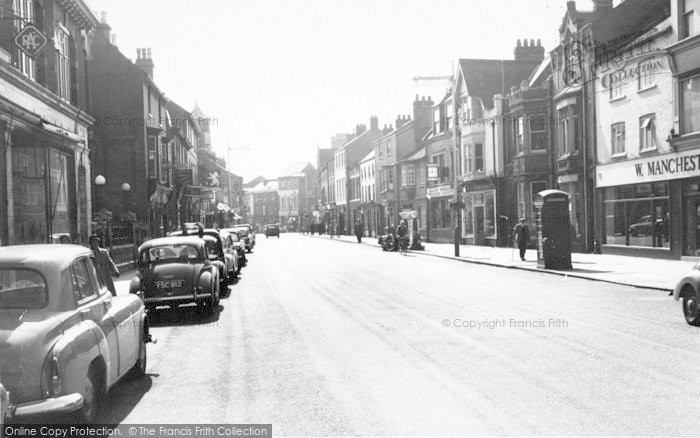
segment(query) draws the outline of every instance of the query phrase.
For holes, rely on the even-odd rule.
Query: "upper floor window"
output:
[[[645,61],[639,64],[638,90],[642,90],[653,87],[655,84],[655,80],[654,73],[655,67],[654,60]]]
[[[700,131],[700,76],[696,76],[682,81],[681,84],[682,93],[681,110],[681,129],[683,134]]]
[[[68,30],[62,24],[58,23],[55,29],[55,38],[56,56],[57,94],[62,100],[70,101],[71,88],[70,67],[70,38]]]
[[[474,172],[484,172],[484,151],[482,143],[474,143]]]
[[[402,186],[414,186],[416,183],[415,164],[408,164],[404,166],[402,174]]]
[[[558,151],[560,156],[568,155],[577,149],[576,144],[578,137],[578,117],[575,105],[569,105],[569,106],[562,108],[558,111],[558,141],[559,149]]]
[[[34,4],[33,0],[13,0],[13,9],[17,18],[16,22],[16,30],[18,31],[25,25],[30,22],[34,22],[35,18],[34,9]],[[17,49],[17,67],[21,73],[32,80],[36,80],[36,64],[34,60],[19,49]]]
[[[465,145],[464,150],[465,157],[464,164],[464,172],[465,174],[469,174],[473,172],[473,144],[470,143]]]
[[[682,15],[681,34],[681,38],[686,38],[695,34],[695,23],[694,25],[695,6],[696,0],[682,0]]]
[[[433,132],[436,134],[442,132],[441,120],[440,113],[440,108],[436,107],[433,112]]]
[[[614,75],[612,75],[610,79],[609,91],[609,95],[611,100],[616,99],[623,97],[623,84],[622,80]]]
[[[513,122],[513,135],[515,147],[516,154],[523,153],[524,133],[524,121],[523,117],[517,117]]]
[[[168,164],[168,151],[167,142],[166,144],[161,137],[159,154],[160,156],[160,179],[161,183],[166,184],[168,183],[168,173],[169,175],[168,169],[169,165]]]
[[[378,152],[379,152],[378,154],[380,159],[383,158],[383,146],[380,144],[378,147]]]
[[[656,149],[657,145],[656,141],[655,122],[655,115],[651,114],[640,118],[640,150],[647,150]]]
[[[542,150],[547,148],[546,117],[544,115],[537,115],[529,118],[530,147],[530,150]]]
[[[616,124],[611,125],[611,151],[613,155],[621,154],[625,153],[625,122],[615,123]]]
[[[148,174],[149,178],[157,178],[157,153],[156,149],[157,145],[157,140],[156,136],[148,136],[147,150],[148,156]]]
[[[391,142],[388,142],[387,145],[387,151],[386,153],[387,157],[391,156],[392,154],[392,147]]]

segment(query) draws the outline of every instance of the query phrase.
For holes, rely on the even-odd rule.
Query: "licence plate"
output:
[[[179,288],[183,286],[184,280],[161,280],[163,281],[158,281],[154,282],[154,286],[157,288]]]

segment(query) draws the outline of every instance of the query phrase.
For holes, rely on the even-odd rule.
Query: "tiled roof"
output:
[[[460,59],[460,68],[464,78],[469,95],[480,98],[485,108],[489,109],[493,109],[493,95],[507,92],[511,86],[519,86],[522,80],[527,80],[540,63],[540,61],[490,60],[492,59]]]

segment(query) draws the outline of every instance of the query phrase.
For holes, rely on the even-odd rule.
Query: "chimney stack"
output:
[[[528,39],[523,39],[521,45],[521,40],[518,40],[514,51],[515,61],[538,62],[543,61],[545,51],[539,39],[536,44],[534,39],[526,40]]]
[[[370,130],[374,131],[378,130],[378,117],[376,116],[371,116],[370,121]]]
[[[102,11],[100,15],[100,22],[97,27],[98,32],[100,32],[106,40],[107,42],[111,42],[111,28],[108,23],[107,18],[107,12]]]
[[[611,11],[613,8],[613,0],[593,0],[594,8],[594,12],[597,13],[603,13]]]
[[[153,79],[154,68],[154,64],[151,57],[151,48],[143,48],[141,49],[137,49],[137,59],[135,63],[136,66],[149,76],[149,78]]]

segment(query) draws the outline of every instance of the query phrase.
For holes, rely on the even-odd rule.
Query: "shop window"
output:
[[[682,115],[682,126],[681,124],[682,133],[685,134],[700,131],[700,76],[697,76],[681,81],[682,97],[681,107]]]
[[[656,136],[655,119],[655,115],[651,114],[640,118],[640,150],[643,151],[648,150],[652,150],[657,148]]]
[[[611,151],[613,156],[625,153],[625,122],[611,124]]]
[[[484,193],[484,227],[483,232],[486,237],[495,237],[496,230],[495,223],[495,191],[490,191]]]
[[[667,183],[631,185],[636,198],[627,198],[619,195],[629,195],[630,189],[620,190],[622,188],[609,189],[605,191],[605,223],[606,243],[627,246],[662,248],[670,249],[670,223],[669,200],[667,193]]]
[[[15,243],[19,244],[40,243],[47,241],[46,207],[45,170],[45,150],[38,148],[13,148],[12,153],[12,163],[13,185]]]
[[[530,149],[531,150],[542,150],[547,148],[546,121],[546,117],[543,115],[537,115],[529,118]]]
[[[681,34],[681,38],[686,38],[690,36],[695,34],[695,23],[694,25],[695,17],[695,6],[696,0],[682,0],[682,17]]]
[[[517,183],[516,190],[516,194],[518,213],[518,219],[522,218],[527,216],[526,211],[526,187],[525,183]]]
[[[470,236],[474,234],[474,228],[473,205],[473,197],[470,195],[465,195],[464,198],[465,207],[463,217],[463,236]]]

